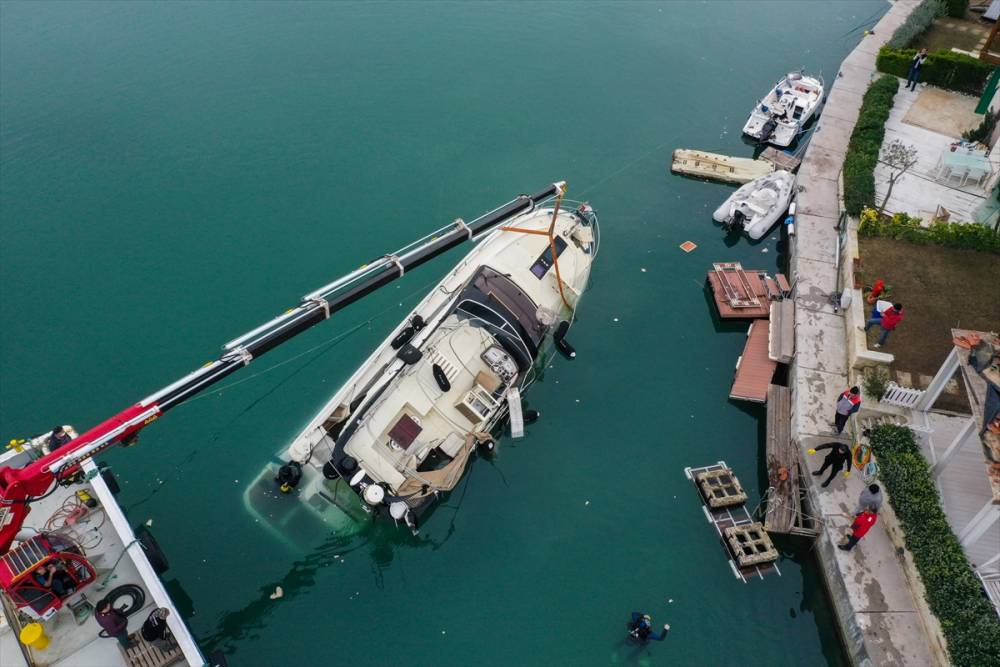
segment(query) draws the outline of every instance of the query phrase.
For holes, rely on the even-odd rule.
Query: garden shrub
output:
[[[965,15],[969,5],[969,0],[945,0],[948,15],[955,18],[963,18]]]
[[[900,426],[879,426],[871,431],[870,442],[880,470],[879,477],[885,487],[890,502],[903,530],[906,547],[910,551],[925,588],[925,597],[931,610],[940,622],[946,639],[952,664],[968,667],[995,665],[1000,654],[1000,619],[986,596],[944,514],[929,466],[922,454],[911,430]]]
[[[987,225],[979,223],[952,223],[940,221],[934,222],[928,227],[924,227],[921,220],[903,213],[899,213],[880,219],[874,208],[866,208],[862,213],[860,219],[859,234],[863,236],[876,237],[883,237],[906,241],[920,245],[932,244],[955,248],[973,250],[1000,254],[1000,233]],[[847,179],[845,174],[845,192]]]
[[[937,50],[929,54],[920,71],[920,81],[946,89],[976,95],[981,94],[995,66],[966,55],[948,50]],[[876,66],[879,71],[906,79],[911,62],[918,50],[910,48],[894,48],[884,45],[880,50],[876,60]]]
[[[997,122],[997,116],[993,111],[987,110],[981,123],[977,128],[963,132],[962,137],[965,141],[986,143]]]
[[[891,48],[900,49],[910,46],[915,40],[926,32],[935,19],[946,14],[948,7],[940,0],[926,0],[917,6],[895,32],[887,43]]]
[[[884,135],[884,127],[892,107],[894,96],[898,90],[899,82],[894,76],[884,75],[870,85],[864,96],[858,118],[850,138],[843,168],[844,195],[845,207],[849,214],[856,216],[860,214],[864,207],[873,205],[875,194],[874,172]]]

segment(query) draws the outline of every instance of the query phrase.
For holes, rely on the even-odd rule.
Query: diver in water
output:
[[[637,612],[632,612],[632,620],[630,624],[629,635],[641,642],[646,642],[650,640],[661,641],[665,639],[670,628],[669,624],[664,624],[662,632],[656,633],[652,631],[652,624],[650,615]]]

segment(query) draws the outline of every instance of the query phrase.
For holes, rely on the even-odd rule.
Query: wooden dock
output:
[[[690,176],[739,184],[743,184],[774,172],[774,165],[770,162],[748,158],[739,158],[701,151],[684,149],[676,149],[673,153],[671,168],[672,172]]]
[[[801,484],[800,452],[790,436],[790,393],[789,388],[771,384],[768,388],[766,430],[766,456],[769,487],[765,497],[765,528],[768,532],[816,537],[819,533],[819,528],[805,510],[806,506],[805,487]]]
[[[733,399],[762,403],[766,403],[768,396],[768,390],[778,363],[770,359],[768,355],[769,322],[753,321],[750,326],[743,353],[737,361],[734,379],[729,396]]]
[[[794,301],[790,299],[771,302],[770,306],[768,352],[768,357],[773,361],[786,364],[791,362],[794,355]]]
[[[784,299],[790,295],[790,287],[784,275],[778,274],[773,278],[762,270],[745,270],[739,262],[713,263],[713,269],[707,273],[707,278],[719,316],[723,319],[759,319],[768,318],[770,314],[770,302]]]
[[[791,154],[773,147],[768,147],[760,156],[760,160],[770,162],[776,170],[783,170],[795,173],[801,163],[801,159]]]

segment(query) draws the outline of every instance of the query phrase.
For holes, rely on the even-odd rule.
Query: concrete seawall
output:
[[[876,75],[875,62],[878,51],[918,4],[920,0],[897,0],[875,27],[845,59],[837,76],[828,82],[828,100],[802,162],[798,177],[796,234],[792,242],[791,272],[795,285],[796,314],[795,319],[796,354],[791,367],[789,383],[792,388],[791,436],[801,449],[808,468],[815,470],[820,464],[819,457],[808,457],[806,450],[822,443],[848,439],[836,436],[831,426],[837,397],[849,384],[847,336],[845,311],[835,313],[829,298],[838,291],[838,257],[844,238],[837,229],[841,213],[839,179],[850,136],[859,113],[863,95]],[[893,512],[883,512],[879,523],[852,552],[837,550],[851,520],[840,515],[853,513],[863,484],[858,476],[835,478],[829,488],[820,488],[817,478],[805,473],[814,514],[822,515],[825,524],[815,546],[851,662],[861,666],[945,665],[949,663],[940,627],[927,608],[918,574],[902,549]]]

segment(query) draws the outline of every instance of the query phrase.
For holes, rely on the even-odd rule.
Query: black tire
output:
[[[109,466],[104,462],[98,462],[98,468],[102,478],[113,495],[116,496],[120,493],[120,487],[114,474]]]
[[[137,534],[137,538],[141,545],[145,553],[146,557],[157,574],[161,575],[169,569],[169,563],[165,555],[150,531],[145,527],[141,527]]]

